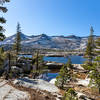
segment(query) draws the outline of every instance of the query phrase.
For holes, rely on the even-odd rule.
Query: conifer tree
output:
[[[94,31],[92,26],[91,25],[90,32],[90,36],[89,36],[86,50],[85,55],[89,60],[91,63],[93,59],[93,57],[94,44],[93,33]]]
[[[5,39],[5,35],[3,34],[5,31],[5,29],[4,29],[2,24],[6,23],[6,19],[4,17],[0,16],[0,41],[3,41]],[[9,10],[5,7],[4,8],[4,4],[8,2],[10,2],[10,0],[0,0],[0,13],[5,13]],[[5,56],[4,50],[2,46],[0,49],[0,69],[4,68],[3,67]]]
[[[57,76],[57,78],[55,79],[57,79],[56,83],[55,83],[58,87],[63,89],[65,84],[70,80],[72,79],[71,70],[73,68],[71,62],[71,60],[69,58],[67,64],[63,65],[61,69],[60,68],[59,76]]]
[[[1,47],[0,50],[0,69],[4,68],[3,67],[4,59],[5,59],[5,55],[3,47]]]
[[[73,69],[73,66],[70,58],[68,58],[68,61],[66,65],[68,68]]]
[[[96,52],[95,50],[96,56],[94,60],[93,67],[91,75],[90,73],[92,83],[94,83],[97,87],[99,90],[99,94],[100,92],[100,39],[99,37],[96,41]]]
[[[0,12],[6,13],[8,10],[7,8],[3,6],[5,3],[10,2],[10,0],[0,0]],[[5,39],[5,35],[3,33],[5,30],[1,24],[0,26],[0,41],[4,40]],[[6,23],[6,19],[5,18],[1,16],[0,19],[0,23],[2,24]]]
[[[56,77],[57,81],[55,82],[56,86],[57,86],[62,89],[64,88],[65,83],[67,83],[67,80],[70,79],[70,74],[68,70],[69,69],[65,67],[67,66],[63,65],[64,66],[60,69],[59,76]]]
[[[17,31],[15,41],[13,48],[16,52],[16,55],[18,55],[18,54],[21,50],[21,28],[19,22],[17,25]]]
[[[88,37],[88,41],[85,53],[85,57],[88,59],[83,66],[86,70],[91,70],[92,68],[92,63],[94,56],[94,49],[95,47],[94,42],[93,33],[94,31],[92,26],[91,25],[90,32],[90,36]]]
[[[96,86],[99,90],[99,95],[100,93],[100,66],[99,66],[96,64],[94,64],[94,69],[93,69],[91,74],[90,75],[91,81],[90,82]],[[100,59],[99,60],[100,62]]]
[[[73,66],[70,58],[68,58],[68,61],[66,65],[68,68],[70,72],[70,81],[74,81],[75,75],[74,77],[73,71],[74,67]]]

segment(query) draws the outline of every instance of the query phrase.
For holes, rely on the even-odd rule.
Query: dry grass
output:
[[[100,95],[98,89],[96,88],[83,87],[76,86],[74,89],[79,92],[81,92],[87,96],[88,97],[92,98],[96,100],[100,100]]]
[[[77,72],[76,77],[80,79],[85,79],[87,75],[88,74],[82,73],[78,73]]]
[[[60,89],[60,93],[63,97],[65,93],[65,90]]]

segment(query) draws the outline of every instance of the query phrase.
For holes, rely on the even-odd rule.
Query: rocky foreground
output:
[[[27,77],[23,77],[23,78],[14,79],[10,80],[6,80],[2,78],[0,78],[0,100],[62,100],[62,96],[64,95],[65,91],[61,90],[57,87],[55,85],[56,78],[53,79],[48,82],[49,81],[45,81],[42,79],[32,79]],[[89,87],[90,80],[89,75],[90,74],[86,74],[86,71],[79,65],[74,65],[77,66],[75,70],[74,69],[74,73],[76,76],[76,81],[70,82],[65,85],[66,88],[72,88],[76,91],[78,98],[78,100],[100,100],[100,94],[99,96],[98,92],[96,88],[93,88]],[[43,77],[46,79],[48,79],[48,77]]]
[[[12,86],[8,84],[8,81],[1,79],[0,80],[0,100],[30,100],[30,94],[29,93],[25,91],[21,91]]]
[[[58,89],[54,84],[56,80],[57,79],[52,79],[50,82],[50,83],[46,81],[39,79],[31,79],[27,77],[23,77],[25,78],[20,78],[7,81],[8,80],[0,79],[0,100],[62,100],[62,95],[61,90]],[[66,84],[67,87],[72,86],[76,91],[79,99],[77,100],[100,100],[98,94],[93,92],[91,89],[91,88],[88,87],[90,79],[86,76],[86,78],[84,79],[77,79],[77,82],[75,83]]]
[[[25,78],[21,79],[16,79],[11,81],[7,81],[2,79],[0,79],[0,100],[61,100],[61,95],[59,93],[59,89],[54,85],[42,80],[36,80]]]

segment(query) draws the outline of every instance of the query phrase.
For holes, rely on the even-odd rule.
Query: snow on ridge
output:
[[[26,46],[24,45],[26,45],[32,48],[32,46],[36,47],[35,46],[37,43],[37,47],[40,48],[48,48],[48,46],[50,50],[52,48],[61,49],[71,49],[69,50],[74,49],[84,49],[86,46],[88,37],[84,37],[72,36],[67,37],[61,36],[49,36],[44,34],[33,36],[29,36],[22,34],[21,33],[22,43],[21,41],[22,45]],[[7,44],[13,44],[15,40],[16,35],[17,34],[13,35],[9,37],[8,37],[2,42],[0,42],[0,45]]]

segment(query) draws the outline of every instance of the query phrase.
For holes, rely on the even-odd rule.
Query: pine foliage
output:
[[[71,79],[72,81],[72,75],[73,77],[72,73],[73,74],[71,71],[71,70],[73,67],[71,63],[71,60],[69,58],[67,64],[63,65],[61,69],[60,68],[59,76],[57,76],[56,80],[57,78],[57,80],[55,84],[57,85],[55,86],[59,86],[58,87],[63,89],[65,84],[69,82]]]
[[[13,48],[16,52],[16,55],[18,55],[18,54],[21,50],[21,28],[19,22],[17,25],[17,31],[16,35],[15,42],[13,46]]]
[[[78,100],[77,95],[77,93],[73,90],[75,89],[70,88],[64,95],[63,99],[61,100]]]
[[[99,94],[100,92],[100,39],[99,37],[96,41],[96,49],[95,53],[96,51],[96,56],[94,60],[92,73],[90,74],[91,78],[91,82],[95,84],[95,85],[99,90]]]
[[[3,6],[5,3],[10,2],[10,0],[0,0],[0,12],[5,13],[9,10],[7,8]],[[4,40],[5,39],[5,35],[3,33],[5,30],[1,24],[0,26],[0,41]],[[2,24],[6,23],[6,19],[4,17],[0,17],[0,23]]]
[[[90,71],[92,68],[92,64],[94,56],[95,43],[94,42],[93,33],[94,31],[92,26],[91,25],[90,32],[90,36],[88,37],[88,41],[85,53],[85,57],[89,60],[85,61],[85,64],[83,66],[85,69]]]
[[[94,48],[94,44],[93,33],[94,31],[92,26],[91,25],[90,32],[90,36],[89,36],[86,50],[85,55],[90,61],[93,59],[94,53],[93,52]]]
[[[0,69],[4,68],[3,67],[4,62],[6,55],[5,55],[3,47],[1,47],[0,50]]]

